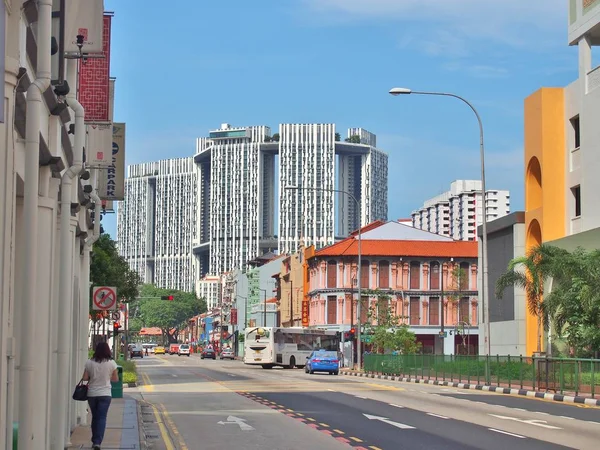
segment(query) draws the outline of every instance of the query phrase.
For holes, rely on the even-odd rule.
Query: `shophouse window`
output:
[[[469,272],[470,264],[466,262],[464,262],[460,264],[460,290],[468,290],[469,288]]]
[[[370,265],[369,261],[361,261],[361,288],[363,288],[367,289],[370,287],[369,278],[369,271]]]
[[[386,289],[390,287],[389,280],[389,262],[387,261],[381,261],[379,264],[379,288]]]
[[[419,325],[420,317],[420,297],[410,297],[410,325]]]
[[[388,300],[389,299],[386,298],[382,299],[378,299],[378,300],[377,304],[378,324],[382,324],[386,322],[386,320],[388,312]]]
[[[411,262],[410,267],[410,289],[419,289],[420,287],[420,263],[418,262]]]
[[[337,262],[333,260],[329,260],[327,264],[327,287],[330,288],[336,288],[337,286]]]
[[[435,261],[434,261],[430,263],[430,289],[433,290],[439,290],[440,288],[440,266],[439,262]]]
[[[337,313],[337,297],[335,296],[328,296],[327,299],[327,323],[330,324],[334,324],[336,323]]]
[[[430,297],[429,302],[429,325],[440,325],[440,302],[439,297]]]
[[[468,297],[464,297],[459,300],[459,319],[461,322],[465,322],[469,324],[471,323],[470,321],[469,304],[470,302]]]

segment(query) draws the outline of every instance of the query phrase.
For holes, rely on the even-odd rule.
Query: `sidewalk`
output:
[[[388,375],[372,372],[364,372],[346,368],[342,368],[339,372],[343,375],[372,378],[411,383],[437,385],[463,389],[467,389],[499,393],[508,395],[532,397],[559,402],[581,404],[600,407],[600,399],[585,397],[570,392],[563,394],[552,393],[534,390],[509,388],[509,387],[459,382],[437,380],[411,377],[407,377]]]
[[[118,449],[127,450],[125,449],[136,450],[141,449],[139,428],[138,423],[138,409],[136,400],[125,394],[123,398],[113,398],[110,407],[107,420],[107,425],[104,440],[101,446],[103,450]],[[88,413],[88,426],[77,426],[71,435],[71,449],[91,449],[91,434],[90,425],[92,416]]]

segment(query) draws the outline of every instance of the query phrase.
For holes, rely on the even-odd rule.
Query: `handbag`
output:
[[[87,398],[88,388],[88,384],[84,384],[84,382],[83,378],[82,378],[75,388],[74,392],[72,396],[73,400],[80,401],[87,401],[88,397]]]

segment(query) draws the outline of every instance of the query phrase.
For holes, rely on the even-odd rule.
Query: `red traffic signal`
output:
[[[113,329],[115,330],[119,330],[117,329],[121,328],[120,323],[117,321],[116,320],[113,324]]]
[[[168,295],[166,296],[161,296],[161,300],[173,301],[174,300],[174,296],[172,295]]]

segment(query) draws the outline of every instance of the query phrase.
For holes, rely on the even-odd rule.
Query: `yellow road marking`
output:
[[[161,419],[158,409],[153,405],[151,406],[153,410],[160,433],[166,448],[166,450],[176,450],[170,438],[167,430],[165,425]]]
[[[294,410],[292,409],[287,409],[288,412],[294,412]]]
[[[350,437],[350,439],[355,441],[356,442],[364,442],[360,439],[355,437]]]
[[[296,413],[298,416],[302,417],[305,415],[301,413]]]
[[[319,423],[320,425],[324,427],[329,428],[329,425],[328,425],[324,423]]]
[[[344,432],[338,429],[334,429],[333,431],[339,434],[343,434],[341,435],[345,434]]]
[[[172,433],[176,436],[179,446],[179,450],[189,450],[186,444],[174,423],[165,407],[161,404],[160,406],[162,411],[162,413],[167,422]]]
[[[311,418],[307,418],[306,420],[313,422],[315,422],[315,419]]]
[[[370,449],[375,450],[382,450],[381,448],[374,446],[369,446]]]

